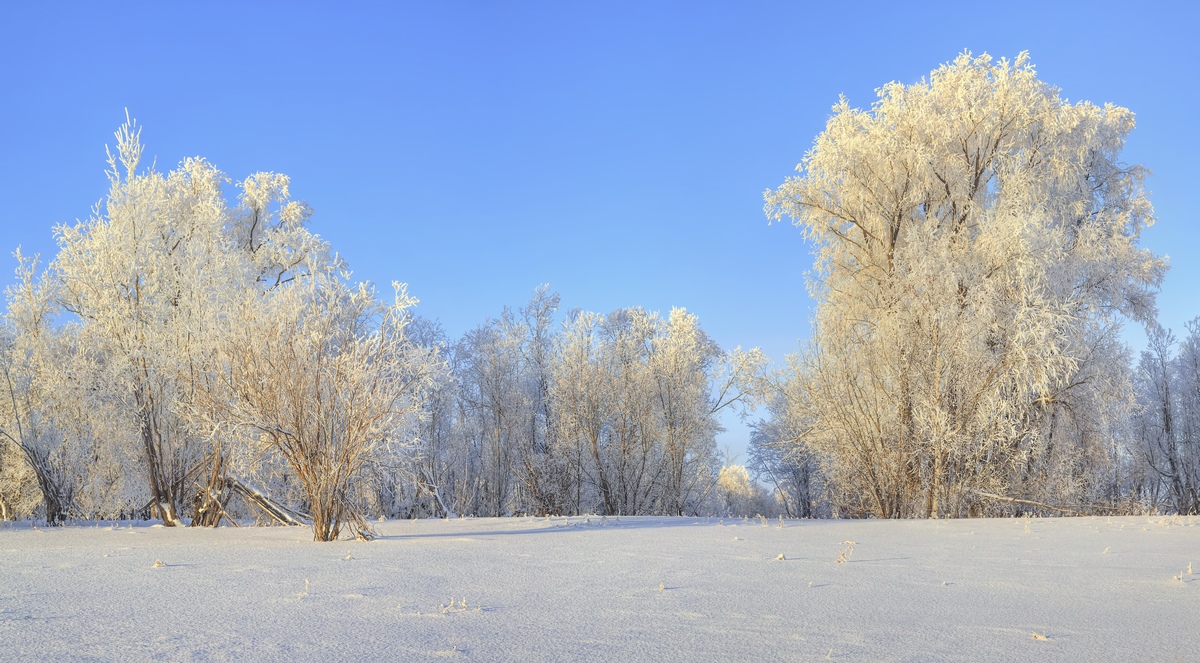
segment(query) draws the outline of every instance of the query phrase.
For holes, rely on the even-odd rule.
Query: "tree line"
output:
[[[109,157],[109,197],[86,222],[54,228],[60,252],[47,267],[17,251],[17,283],[9,288],[0,348],[5,397],[0,405],[0,515],[7,519],[37,513],[53,524],[69,518],[157,517],[167,525],[215,525],[254,516],[285,522],[311,522],[318,540],[334,540],[345,530],[368,537],[373,516],[699,513],[753,492],[748,479],[721,481],[717,413],[751,398],[743,377],[765,362],[758,351],[725,353],[702,331],[696,317],[678,308],[665,317],[633,307],[603,315],[573,310],[558,322],[559,297],[543,286],[520,312],[509,311],[451,342],[436,323],[412,316],[415,301],[399,283],[388,301],[370,284],[353,282],[345,264],[325,241],[308,231],[309,208],[291,199],[286,176],[260,172],[234,184],[204,159],[188,159],[167,174],[138,169],[143,149],[138,128],[127,120]],[[236,202],[229,203],[224,189],[232,183]]]
[[[371,517],[544,514],[757,514],[796,517],[954,517],[1038,513],[1200,512],[1200,322],[1192,321],[1182,342],[1156,324],[1155,298],[1167,261],[1139,245],[1140,232],[1156,220],[1143,186],[1146,169],[1119,160],[1134,115],[1125,108],[1069,102],[1039,78],[1024,53],[1012,61],[963,54],[915,85],[888,84],[868,111],[840,101],[795,175],[765,194],[767,216],[799,227],[816,254],[807,285],[816,304],[811,341],[783,365],[772,367],[759,350],[721,350],[683,308],[662,315],[634,307],[603,314],[562,309],[559,295],[542,286],[525,303],[451,340],[437,323],[413,314],[414,298],[397,282],[387,296],[353,277],[331,246],[308,229],[309,207],[291,198],[287,176],[260,172],[236,183],[199,157],[165,173],[140,168],[143,148],[135,122],[123,124],[109,159],[109,195],[87,221],[54,228],[60,251],[47,265],[20,253],[0,332],[0,518],[157,518],[168,524],[213,525],[252,518],[311,524],[318,541],[349,533],[369,537]],[[732,464],[715,446],[723,410],[766,412],[754,426],[747,467]],[[1146,326],[1150,345],[1136,363],[1119,335],[1125,324]]]

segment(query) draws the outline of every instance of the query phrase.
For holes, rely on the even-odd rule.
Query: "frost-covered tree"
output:
[[[1180,514],[1200,514],[1200,318],[1188,322],[1188,336],[1178,344],[1173,333],[1157,325],[1151,325],[1148,330],[1148,346],[1141,356],[1137,372],[1139,410],[1132,420],[1132,431],[1136,454],[1147,470],[1146,481],[1139,491],[1152,509],[1164,506]]]
[[[192,525],[215,525],[225,516],[234,471],[253,473],[271,464],[230,444],[253,445],[234,436],[217,435],[210,402],[196,399],[220,371],[216,352],[232,330],[248,324],[246,300],[262,303],[315,272],[339,268],[326,243],[305,228],[310,212],[305,204],[290,200],[288,177],[273,173],[257,173],[233,185],[237,201],[229,203],[224,187],[230,179],[202,158],[188,158],[172,171],[140,170],[143,152],[139,128],[129,119],[116,134],[116,152],[109,152],[109,195],[87,221],[55,228],[60,250],[49,270],[55,301],[68,315],[67,338],[76,354],[60,353],[55,365],[81,375],[80,366],[92,366],[91,375],[71,378],[88,410],[66,418],[77,430],[72,434],[97,440],[109,457],[123,456],[131,446],[138,449],[149,499],[148,510],[169,525],[179,524],[190,511]]]
[[[43,502],[47,522],[54,524],[65,519],[71,501],[72,483],[61,463],[63,440],[53,418],[53,401],[58,383],[55,364],[50,360],[55,339],[52,323],[54,307],[49,295],[50,286],[45,280],[36,278],[36,259],[26,259],[18,250],[15,254],[17,261],[17,283],[6,290],[7,306],[0,334],[0,397],[0,436],[3,440],[6,464],[21,463],[34,477]],[[13,468],[5,468],[10,481],[22,475]],[[20,495],[21,486],[13,486],[4,491],[12,495]]]
[[[664,469],[662,507],[669,515],[682,515],[689,495],[694,494],[712,466],[715,436],[719,429],[710,400],[710,379],[723,355],[720,349],[699,327],[698,318],[682,309],[672,309],[665,330],[651,342],[650,370],[653,377],[652,398],[661,427]]]
[[[49,524],[62,523],[67,517],[114,517],[130,509],[125,490],[124,446],[122,432],[110,415],[103,389],[108,380],[104,357],[81,340],[79,325],[61,321],[55,295],[56,282],[51,273],[37,273],[37,260],[27,258],[17,251],[16,283],[6,290],[7,307],[0,323],[0,429],[9,463],[19,462],[24,468],[9,467],[3,474],[11,479],[25,475],[35,477],[43,514]]]
[[[777,396],[769,406],[770,419],[761,420],[752,427],[748,451],[749,459],[747,466],[759,480],[772,489],[782,515],[791,518],[813,518],[831,515],[828,506],[826,482],[822,473],[818,454],[806,442],[807,427],[803,423],[789,420],[788,415],[793,411],[782,397]]]
[[[1179,464],[1176,471],[1180,477],[1180,487],[1177,491],[1176,510],[1181,513],[1200,514],[1200,317],[1186,323],[1187,335],[1181,343],[1175,361],[1178,384],[1175,393],[1179,406],[1178,432],[1179,452]]]
[[[1146,169],[1120,162],[1120,150],[1135,121],[1127,108],[1067,102],[1055,88],[1038,79],[1025,53],[1013,61],[962,55],[915,85],[885,84],[871,110],[856,110],[842,99],[795,175],[764,196],[771,219],[790,219],[815,246],[816,264],[807,284],[817,303],[812,341],[786,385],[788,401],[811,426],[803,442],[828,458],[827,471],[846,513],[887,517],[966,515],[990,508],[979,494],[1011,492],[1053,500],[1092,500],[1094,467],[1108,457],[1110,418],[1128,410],[1130,389],[1124,351],[1115,339],[1123,320],[1146,321],[1154,314],[1154,293],[1167,265],[1138,244],[1140,231],[1154,220],[1142,183]]]
[[[433,366],[417,418],[419,429],[415,436],[415,445],[399,458],[392,454],[385,456],[383,461],[375,460],[365,469],[374,505],[368,507],[372,512],[395,518],[424,518],[433,516],[456,517],[461,507],[454,491],[469,464],[458,441],[454,411],[456,403],[457,385],[448,363],[444,361]],[[451,350],[444,328],[436,321],[414,315],[404,330],[410,342],[430,353],[445,357]]]
[[[549,392],[556,426],[554,437],[555,452],[574,490],[567,495],[575,510],[593,507],[610,514],[660,513],[678,515],[697,512],[715,486],[720,465],[715,446],[715,435],[722,430],[716,418],[718,411],[745,401],[748,395],[737,387],[764,361],[758,351],[723,353],[702,331],[695,316],[676,308],[665,321],[660,316],[636,308],[618,310],[606,316],[578,311],[569,316],[560,340]]]
[[[166,525],[179,524],[189,474],[207,455],[201,436],[183,414],[198,353],[209,331],[211,319],[240,273],[226,258],[230,253],[224,233],[228,215],[220,187],[224,177],[203,159],[188,159],[172,172],[138,171],[143,149],[139,130],[129,121],[117,132],[117,153],[109,155],[110,192],[106,200],[86,222],[54,229],[61,249],[51,268],[58,283],[58,296],[65,309],[78,318],[81,341],[103,353],[112,373],[110,385],[116,415],[135,423],[153,509]]]
[[[5,437],[0,439],[0,522],[29,517],[41,503],[41,493],[37,485],[37,481],[20,448]]]
[[[730,516],[735,515],[742,516],[751,515],[752,504],[755,493],[749,474],[745,467],[741,465],[728,465],[721,468],[717,480],[717,488],[720,498],[722,515]]]
[[[3,402],[0,406],[0,438],[4,439],[7,449],[19,451],[25,466],[34,476],[41,495],[46,522],[58,525],[67,518],[73,506],[75,490],[79,482],[72,439],[66,429],[71,423],[65,415],[63,392],[68,386],[64,374],[74,353],[66,333],[59,333],[54,326],[56,308],[52,299],[53,284],[36,273],[38,260],[25,258],[18,250],[15,254],[18,264],[16,272],[17,283],[7,289],[7,306],[3,322],[3,335],[0,339],[0,372]]]
[[[718,429],[714,413],[745,398],[735,387],[726,356],[702,333],[694,317],[679,309],[667,320],[634,308],[605,316],[573,311],[560,329],[554,324],[560,298],[542,285],[523,308],[506,312],[471,331],[451,347],[451,381],[436,393],[428,427],[432,435],[421,443],[422,475],[430,477],[419,490],[441,504],[433,511],[480,514],[537,513],[575,513],[595,509],[611,513],[660,513],[693,510],[716,480],[712,437]]]
[[[216,424],[251,433],[261,452],[274,451],[281,455],[302,487],[317,541],[334,541],[348,524],[359,537],[371,535],[358,505],[364,467],[382,455],[397,454],[410,446],[418,429],[416,418],[431,373],[436,369],[436,353],[410,342],[405,333],[409,309],[416,302],[399,283],[392,304],[383,304],[368,284],[353,284],[336,268],[317,269],[285,289],[247,293],[235,318],[238,323],[224,333],[215,354],[220,369],[207,391]]]
[[[556,357],[554,319],[561,302],[559,293],[550,291],[547,283],[536,288],[528,303],[520,309],[524,336],[521,348],[522,364],[522,388],[527,406],[523,412],[520,441],[517,452],[518,482],[529,511],[539,515],[561,511],[561,498],[564,492],[559,470],[562,466],[561,460],[554,457],[554,410],[550,395],[551,374]]]
[[[525,432],[522,413],[529,408],[528,395],[522,388],[521,343],[525,332],[506,310],[506,314],[500,321],[492,321],[467,333],[463,340],[466,345],[466,360],[462,365],[461,382],[467,413],[472,419],[475,454],[478,470],[480,508],[483,514],[494,516],[509,515],[514,512],[514,494],[519,440]]]
[[[456,373],[461,401],[460,432],[472,439],[474,465],[478,470],[478,484],[482,513],[496,515],[519,513],[551,513],[561,511],[562,484],[553,453],[552,402],[550,398],[550,376],[555,360],[554,316],[559,306],[559,296],[544,285],[536,289],[528,303],[516,311],[506,307],[501,316],[468,332],[456,347]]]

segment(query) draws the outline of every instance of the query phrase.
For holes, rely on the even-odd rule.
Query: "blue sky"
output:
[[[452,336],[525,301],[533,288],[548,281],[567,306],[605,312],[621,306],[687,307],[722,346],[759,346],[779,360],[808,336],[810,305],[802,280],[812,258],[796,229],[766,223],[761,194],[790,175],[843,92],[855,106],[870,106],[876,88],[892,79],[911,84],[964,49],[1010,57],[1028,49],[1043,79],[1060,87],[1067,98],[1129,106],[1139,117],[1124,160],[1148,165],[1159,223],[1145,234],[1145,245],[1172,258],[1160,300],[1162,323],[1178,330],[1200,311],[1197,227],[1193,201],[1200,174],[1196,53],[1200,45],[1198,13],[1183,3],[914,4],[890,8],[863,3],[509,3],[126,3],[5,3],[0,10],[0,120],[5,128],[0,166],[0,248],[53,255],[52,225],[84,217],[105,192],[104,147],[128,110],[142,123],[147,151],[165,171],[187,156],[202,155],[236,179],[262,169],[290,174],[295,195],[314,206],[314,230],[329,239],[362,280],[408,282],[425,316],[439,318]],[[739,450],[747,433],[733,425],[721,442]]]

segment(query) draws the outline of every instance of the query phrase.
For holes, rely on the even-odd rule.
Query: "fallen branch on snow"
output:
[[[233,478],[227,478],[227,485],[230,489],[237,493],[250,504],[262,510],[278,522],[286,525],[305,526],[311,524],[311,516],[296,511],[276,502],[262,491]]]
[[[977,490],[971,491],[979,496],[1002,502],[1032,506],[1061,513],[1076,514],[1084,514],[1099,510],[1120,513],[1120,508],[1101,505],[1077,505],[1055,506],[1035,501],[1009,497]]]

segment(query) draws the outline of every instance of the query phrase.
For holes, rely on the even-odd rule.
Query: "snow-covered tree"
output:
[[[771,509],[764,490],[753,481],[745,466],[734,464],[721,467],[718,475],[716,489],[719,500],[719,511],[722,516],[737,516],[770,515]]]
[[[710,379],[723,355],[719,347],[700,330],[697,316],[678,308],[671,311],[663,332],[651,341],[650,370],[653,377],[652,397],[661,429],[664,469],[662,496],[662,509],[670,515],[683,515],[688,497],[694,493],[713,465],[715,448],[715,436],[719,429],[710,400]]]
[[[395,518],[424,518],[434,516],[455,517],[462,507],[454,491],[469,464],[458,441],[454,411],[456,403],[457,385],[448,363],[444,361],[433,365],[417,419],[419,428],[415,436],[415,446],[398,458],[394,453],[372,461],[365,470],[368,491],[374,504],[367,507],[371,512]],[[404,330],[410,342],[428,352],[446,358],[451,349],[443,327],[436,321],[414,315]]]
[[[36,477],[27,462],[21,449],[4,436],[0,441],[0,522],[29,517],[42,501],[42,495],[38,487]]]
[[[232,489],[278,516],[285,511],[260,490],[233,478],[234,469],[286,487],[290,477],[299,483],[318,540],[333,540],[346,523],[365,533],[360,485],[364,467],[398,455],[416,433],[413,418],[435,359],[406,340],[407,309],[415,302],[399,286],[393,306],[381,305],[372,287],[351,284],[325,243],[304,227],[310,210],[290,198],[286,176],[260,172],[237,184],[238,203],[228,207],[222,185],[229,180],[201,158],[188,159],[172,172],[138,171],[143,149],[138,128],[128,121],[117,134],[117,152],[109,157],[111,189],[105,204],[87,222],[56,228],[61,249],[49,272],[55,300],[76,319],[60,333],[28,320],[53,310],[50,296],[37,296],[29,267],[21,296],[10,302],[10,318],[18,316],[5,364],[12,388],[33,405],[17,411],[22,432],[15,436],[39,477],[52,519],[70,484],[41,469],[58,467],[37,450],[64,447],[45,440],[92,440],[98,428],[112,433],[109,441],[133,438],[140,449],[154,512],[167,524],[178,524],[190,505],[193,524],[215,524],[225,516]],[[103,374],[85,400],[93,408],[52,419],[43,414],[54,392],[64,387],[22,367],[44,368],[45,376],[69,375],[85,348],[99,356],[94,363]],[[19,343],[70,342],[75,352],[26,350]],[[54,357],[35,365],[25,356]]]
[[[527,406],[523,412],[520,441],[517,451],[518,481],[528,511],[539,514],[560,512],[564,485],[560,478],[561,460],[554,457],[554,410],[550,395],[551,372],[556,358],[554,318],[561,304],[559,293],[550,291],[548,283],[536,288],[528,303],[520,309],[524,336],[521,348],[522,362],[522,388]]]
[[[667,319],[634,307],[603,315],[577,311],[570,314],[561,337],[551,381],[550,400],[555,422],[554,453],[569,480],[568,500],[575,509],[594,507],[611,514],[663,513],[677,515],[697,512],[715,486],[720,465],[715,446],[715,435],[722,430],[716,418],[718,411],[745,401],[749,395],[737,385],[749,383],[745,375],[759,369],[764,360],[758,351],[724,353],[700,329],[697,318],[682,309],[674,309]]]
[[[58,333],[54,326],[56,308],[52,299],[53,284],[37,274],[37,258],[28,259],[18,250],[15,254],[18,264],[16,272],[17,283],[7,289],[7,305],[0,342],[0,373],[3,379],[3,403],[0,407],[0,435],[9,451],[19,451],[25,466],[34,476],[41,496],[46,520],[51,524],[61,523],[69,515],[79,479],[74,466],[73,439],[65,429],[71,422],[65,417],[63,391],[67,386],[63,373],[71,362],[72,348],[65,333]],[[16,460],[15,454],[9,453],[10,463]],[[10,468],[8,475],[20,476]]]
[[[34,476],[47,523],[62,523],[67,517],[114,517],[133,508],[125,491],[125,437],[111,414],[103,387],[109,380],[103,355],[81,340],[79,325],[61,321],[55,295],[56,282],[51,273],[37,273],[37,260],[28,258],[17,251],[16,283],[7,289],[7,306],[0,327],[0,432],[7,464],[18,463],[24,467],[9,467],[2,473],[11,481],[22,476]],[[14,494],[13,487],[3,492]]]
[[[1200,514],[1200,318],[1194,318],[1186,324],[1187,335],[1181,343],[1175,361],[1178,384],[1175,393],[1179,406],[1178,434],[1179,448],[1179,462],[1176,471],[1180,477],[1175,510],[1181,513]]]
[[[1154,314],[1154,293],[1167,265],[1138,244],[1140,231],[1154,220],[1142,183],[1146,170],[1120,162],[1121,147],[1134,125],[1133,113],[1121,107],[1066,102],[1055,88],[1038,79],[1025,53],[1013,61],[963,55],[915,85],[885,84],[871,110],[856,110],[842,99],[795,176],[764,196],[771,219],[790,219],[815,246],[816,265],[808,284],[817,304],[812,341],[786,386],[788,401],[811,426],[803,442],[824,455],[845,512],[884,517],[965,515],[989,508],[978,494],[1014,491],[1047,499],[1091,499],[1090,467],[1106,458],[1108,418],[1128,410],[1129,379],[1117,333],[1123,320],[1146,321]]]
[[[1148,330],[1148,347],[1141,355],[1137,375],[1139,410],[1132,420],[1132,431],[1136,454],[1147,470],[1145,485],[1140,486],[1140,492],[1152,510],[1164,506],[1178,513],[1189,514],[1200,513],[1200,318],[1188,322],[1188,336],[1178,344],[1173,333],[1157,325],[1151,325]]]
[[[138,171],[143,149],[138,128],[128,121],[117,134],[117,154],[109,154],[110,191],[104,206],[83,223],[55,228],[61,250],[50,268],[58,281],[58,296],[65,309],[78,318],[81,341],[103,353],[112,371],[110,386],[117,415],[135,423],[154,511],[168,525],[178,524],[189,474],[206,456],[203,440],[182,413],[196,365],[192,360],[205,341],[214,314],[240,274],[228,260],[227,238],[223,234],[228,217],[220,186],[224,177],[203,159],[188,159],[172,172]]]
[[[747,466],[754,474],[756,479],[763,482],[772,489],[782,515],[791,518],[811,518],[831,515],[826,496],[826,482],[822,473],[818,454],[806,442],[807,426],[802,422],[792,421],[787,416],[796,410],[788,407],[785,398],[778,396],[768,405],[771,417],[753,425],[748,449],[749,459]]]
[[[550,513],[561,511],[562,484],[553,453],[552,402],[550,398],[550,373],[555,361],[554,316],[559,306],[559,296],[544,285],[538,287],[527,304],[516,311],[506,307],[501,315],[468,332],[457,345],[455,366],[462,406],[459,431],[474,441],[469,445],[477,468],[482,513],[494,515],[517,513]]]
[[[509,314],[500,320],[487,323],[468,332],[463,340],[468,348],[461,378],[464,390],[463,395],[473,423],[482,513],[491,516],[510,515],[514,510],[514,494],[519,440],[525,432],[522,413],[529,408],[528,395],[522,388],[521,344],[525,332]]]
[[[251,433],[260,450],[280,453],[303,489],[316,541],[333,541],[347,524],[360,536],[370,536],[358,503],[363,469],[382,454],[397,454],[410,446],[419,428],[415,419],[431,374],[436,368],[436,354],[407,340],[408,309],[417,302],[397,283],[393,304],[383,304],[369,284],[350,284],[346,275],[332,267],[312,272],[283,289],[246,293],[233,326],[224,332],[215,355],[220,368],[208,390],[207,406],[214,412],[214,424]]]
[[[15,254],[17,261],[17,283],[6,290],[7,307],[0,336],[0,375],[3,379],[0,408],[0,436],[3,440],[6,465],[19,464],[36,479],[48,523],[57,523],[65,519],[71,498],[72,485],[60,462],[63,440],[55,424],[52,413],[54,393],[57,383],[54,364],[49,361],[55,339],[52,324],[54,306],[49,296],[50,284],[36,276],[36,261],[25,258],[18,250]],[[25,474],[7,466],[5,473],[11,482]],[[23,486],[7,486],[5,492],[14,497],[21,495]]]

